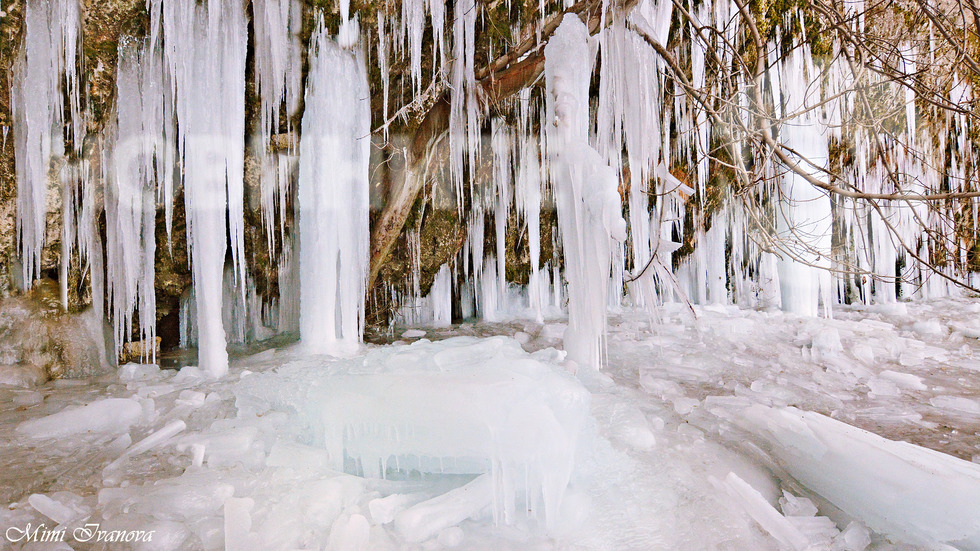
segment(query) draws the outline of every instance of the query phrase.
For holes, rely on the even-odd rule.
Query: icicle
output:
[[[300,336],[304,347],[319,353],[345,354],[355,349],[363,334],[365,283],[368,265],[369,228],[368,221],[368,169],[370,146],[370,110],[367,79],[362,60],[338,47],[330,38],[320,21],[311,41],[310,65],[300,147],[299,189],[300,267]]]
[[[533,311],[537,322],[543,321],[542,309],[544,305],[539,278],[540,252],[540,220],[541,198],[541,180],[538,145],[536,141],[526,134],[529,94],[530,89],[526,89],[521,95],[522,125],[524,129],[519,131],[519,166],[515,190],[515,197],[518,213],[526,224],[528,237],[530,272],[528,287],[529,306]]]
[[[552,186],[555,191],[569,293],[569,323],[564,340],[570,358],[584,365],[597,368],[601,365],[602,343],[605,332],[607,283],[609,276],[612,238],[621,242],[625,237],[625,222],[622,218],[620,200],[617,190],[618,179],[615,173],[588,143],[589,83],[593,58],[589,46],[589,34],[584,24],[574,15],[566,15],[545,49],[545,66],[547,93],[547,143]]]
[[[451,85],[449,142],[450,146],[450,169],[451,177],[456,189],[458,206],[463,204],[463,185],[464,163],[468,155],[470,170],[470,184],[474,182],[474,172],[480,149],[480,111],[477,101],[474,63],[475,55],[475,26],[477,10],[473,0],[461,0],[455,3],[455,16],[453,28],[453,71]]]
[[[452,323],[452,272],[448,264],[441,267],[435,278],[429,294],[433,313],[432,325],[446,327]]]
[[[435,67],[441,67],[446,63],[445,40],[445,0],[428,0],[433,37],[433,63],[437,64],[437,53],[439,62]],[[434,70],[433,79],[438,78],[438,69]]]
[[[216,378],[227,372],[226,338],[221,319],[222,304],[222,279],[226,250],[226,235],[230,236],[232,264],[238,281],[244,282],[244,124],[245,59],[247,47],[247,27],[243,4],[235,0],[211,0],[205,7],[192,0],[172,1],[150,0],[151,33],[162,32],[165,57],[171,73],[178,123],[179,149],[182,161],[188,240],[197,303],[197,329],[199,333],[199,355],[201,366]]]
[[[425,26],[425,10],[426,0],[402,0],[402,25],[405,26],[409,45],[411,76],[415,97],[421,93],[421,79],[422,45]]]
[[[694,118],[693,125],[695,145],[694,157],[696,170],[696,178],[698,194],[702,207],[704,207],[706,189],[708,180],[709,144],[710,130],[708,126],[708,117],[706,111],[695,105],[689,104],[694,109]],[[691,49],[692,83],[693,87],[700,89],[705,88],[706,68],[706,53],[708,46],[701,37],[700,25],[692,22],[690,27],[691,39]],[[711,5],[707,2],[702,2],[698,8],[695,17],[702,26],[710,23],[710,13]]]
[[[506,232],[511,192],[512,147],[512,135],[503,120],[495,119],[492,123],[492,135],[491,142],[494,166],[493,177],[496,198],[494,212],[496,252],[496,259],[498,293],[502,298],[505,294],[507,285],[506,274]]]
[[[660,158],[669,156],[669,151],[662,150],[662,135],[667,131],[661,121],[662,89],[663,74],[659,57],[640,36],[626,29],[625,22],[615,21],[602,35],[600,51],[602,57],[596,131],[596,147],[614,168],[621,172],[623,153],[625,149],[628,169],[631,241],[630,252],[635,273],[639,274],[655,254],[656,243],[660,243],[656,222],[665,218],[664,204],[673,201],[673,194],[689,191],[668,173]],[[634,24],[662,43],[666,43],[673,4],[668,1],[645,0],[639,4],[630,17]],[[630,285],[635,305],[652,307],[657,305],[657,285],[649,279],[655,270],[647,269],[642,280]],[[650,181],[657,176],[657,211],[652,218],[650,210]]]
[[[382,111],[385,121],[388,121],[389,103],[389,81],[390,77],[388,64],[389,46],[389,40],[386,29],[387,25],[387,19],[384,14],[379,12],[378,17],[378,60],[382,86],[382,102],[383,106]],[[383,128],[384,138],[387,143],[388,138],[388,126],[386,123]]]
[[[52,159],[64,155],[63,114],[64,96],[69,97],[71,137],[77,155],[81,150],[85,128],[80,102],[80,88],[77,63],[81,42],[78,0],[29,0],[24,4],[24,45],[14,63],[11,94],[11,110],[15,125],[15,158],[17,177],[17,233],[25,286],[29,287],[40,274],[40,256],[45,240],[45,226],[47,211],[46,197],[48,184],[48,172]],[[63,78],[68,90],[62,90]]]
[[[271,255],[276,238],[276,219],[283,226],[286,215],[285,211],[290,181],[289,172],[282,170],[283,160],[268,151],[273,134],[278,133],[281,109],[284,105],[287,121],[298,107],[301,90],[301,47],[298,36],[302,22],[302,7],[297,0],[254,0],[253,5],[253,18],[255,53],[255,83],[260,102],[259,134],[256,150],[261,168],[261,211]]]
[[[117,74],[117,114],[107,142],[107,149],[111,154],[110,163],[104,163],[106,188],[105,200],[108,272],[108,289],[117,353],[121,351],[124,342],[130,340],[132,318],[135,310],[139,312],[140,339],[151,344],[155,337],[156,318],[154,277],[156,190],[172,177],[173,146],[164,140],[173,121],[166,119],[162,97],[163,67],[157,50],[148,45],[135,44],[130,38],[121,43]],[[142,347],[154,362],[155,347],[151,345]]]
[[[60,301],[63,309],[67,311],[68,307],[68,282],[72,245],[74,241],[75,197],[75,189],[77,185],[77,175],[73,164],[66,164],[62,170],[61,177],[62,225],[59,266],[59,281]]]

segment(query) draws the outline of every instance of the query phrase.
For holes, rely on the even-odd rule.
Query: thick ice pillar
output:
[[[362,337],[365,287],[369,258],[369,231],[368,210],[370,134],[370,97],[363,61],[331,40],[321,23],[313,37],[300,145],[299,189],[300,337],[304,347],[316,353],[347,354],[355,350]]]
[[[610,273],[612,240],[623,241],[626,232],[616,173],[588,143],[589,85],[593,57],[590,50],[588,30],[576,15],[567,15],[545,48],[547,97],[547,144],[550,175],[556,198],[568,287],[569,324],[564,337],[565,348],[570,358],[581,364],[599,368],[602,360],[602,348],[606,322],[606,292]]]
[[[826,193],[809,182],[802,175],[786,166],[780,184],[780,200],[778,204],[777,227],[780,238],[791,253],[779,261],[778,268],[783,311],[816,317],[822,299],[824,315],[829,317],[832,298],[832,281],[830,267],[832,216],[830,200]],[[818,86],[811,85],[817,73],[808,50],[805,46],[791,51],[782,68],[782,90],[786,121],[780,128],[780,138],[783,145],[792,151],[792,156],[802,171],[816,178],[825,179],[828,160],[828,133],[819,116],[820,91]]]
[[[244,281],[244,222],[243,211],[245,107],[244,101],[247,22],[243,4],[236,0],[210,0],[205,7],[191,0],[170,1],[152,0],[149,4],[152,28],[163,31],[165,59],[173,76],[173,87],[178,125],[178,144],[182,161],[188,241],[197,309],[199,365],[215,378],[224,375],[228,368],[225,332],[222,323],[222,289],[225,260],[230,238],[233,265],[239,281]]]

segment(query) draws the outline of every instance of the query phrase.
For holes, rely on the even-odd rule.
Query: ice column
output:
[[[368,85],[363,60],[333,43],[321,21],[311,43],[310,62],[300,147],[299,189],[300,269],[300,338],[304,346],[317,353],[345,354],[354,351],[362,336],[365,287],[369,250],[368,195],[369,186],[370,110]]]
[[[810,183],[801,175],[787,166],[784,171],[780,184],[781,200],[778,207],[777,230],[792,254],[781,260],[778,266],[783,310],[807,316],[818,316],[818,305],[822,298],[824,314],[829,317],[832,295],[830,267],[831,229],[832,216],[830,200],[826,193]],[[815,178],[827,178],[821,170],[826,168],[828,161],[828,138],[825,126],[820,120],[815,106],[819,104],[819,88],[808,86],[817,75],[808,47],[804,45],[792,51],[782,65],[782,89],[784,108],[787,120],[780,128],[780,138],[784,146],[794,152],[792,156],[801,171]]]
[[[452,271],[449,264],[444,264],[440,269],[435,278],[429,294],[429,299],[431,303],[432,313],[432,322],[434,326],[445,327],[451,325],[452,319]]]
[[[511,194],[512,164],[512,133],[507,127],[505,122],[495,118],[492,122],[492,133],[491,146],[493,153],[493,177],[495,190],[494,221],[495,227],[497,282],[498,289],[497,293],[501,301],[506,297],[507,282],[506,277],[506,232]]]
[[[205,7],[192,0],[150,0],[151,30],[163,33],[165,58],[172,75],[178,127],[179,148],[182,160],[188,242],[196,298],[200,366],[216,378],[227,373],[226,335],[222,323],[222,283],[228,237],[231,244],[231,256],[238,281],[244,282],[243,206],[245,109],[244,103],[247,24],[243,4],[237,0],[210,0]]]
[[[540,219],[541,197],[541,180],[538,143],[522,130],[520,134],[519,152],[520,158],[515,189],[515,197],[518,212],[526,222],[528,238],[530,271],[528,289],[529,307],[534,311],[537,322],[543,321],[542,308],[541,281],[539,273],[540,253]]]
[[[621,201],[617,189],[618,179],[614,171],[588,143],[589,83],[593,58],[590,50],[588,29],[575,15],[566,15],[545,49],[545,63],[547,98],[547,146],[552,186],[555,192],[568,285],[569,324],[564,337],[565,346],[570,358],[584,365],[600,368],[606,317],[606,295],[611,263],[611,242],[625,240],[626,224],[622,217]]]

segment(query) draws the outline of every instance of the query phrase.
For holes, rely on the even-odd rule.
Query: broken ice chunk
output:
[[[789,516],[808,517],[812,517],[816,515],[818,511],[817,507],[809,499],[802,497],[798,497],[784,491],[782,497],[780,497],[779,502],[784,515]]]
[[[84,517],[91,514],[91,508],[83,505],[81,497],[67,492],[57,492],[50,497],[43,494],[32,494],[28,499],[29,504],[37,511],[60,525],[72,520]]]
[[[121,398],[110,398],[92,402],[82,407],[70,407],[48,416],[23,422],[15,429],[19,433],[32,438],[61,438],[78,434],[99,433],[119,434],[128,430],[130,426],[138,421],[142,413],[142,407],[137,401]]]
[[[409,542],[420,542],[479,513],[493,502],[493,481],[490,475],[484,474],[465,485],[437,497],[418,504],[396,515],[394,522],[399,533]]]
[[[796,551],[803,551],[809,547],[810,541],[802,532],[775,509],[760,493],[731,471],[727,476],[723,484],[714,480],[711,481],[721,487],[744,508],[747,513],[772,536],[784,545]]]
[[[980,416],[980,402],[965,397],[949,396],[937,396],[929,400],[930,405],[940,409],[951,410],[955,412],[973,415]]]
[[[767,440],[772,454],[783,468],[811,490],[877,532],[908,543],[930,546],[945,544],[973,550],[980,548],[980,466],[945,454],[904,442],[895,442],[813,412],[801,411],[795,408],[771,408],[753,405],[733,418],[737,424]]]

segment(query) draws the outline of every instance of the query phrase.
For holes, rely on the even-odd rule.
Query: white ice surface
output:
[[[562,370],[561,323],[524,321],[420,328],[431,341],[368,347],[366,353],[348,360],[310,357],[291,347],[233,360],[229,376],[215,382],[194,366],[175,371],[128,364],[114,375],[87,381],[53,381],[32,391],[0,387],[0,531],[29,522],[98,522],[106,529],[158,530],[158,549],[224,549],[226,544],[273,550],[340,548],[399,549],[495,549],[627,550],[776,549],[887,550],[976,548],[977,464],[965,461],[979,455],[980,421],[967,404],[980,394],[975,358],[980,342],[959,332],[915,331],[916,321],[936,319],[944,327],[970,324],[974,301],[943,301],[892,308],[838,308],[830,320],[720,306],[697,309],[697,322],[681,307],[666,306],[660,324],[628,311],[610,318],[608,371],[579,372],[579,382]],[[466,438],[448,443],[423,430],[428,423],[466,436],[485,405],[496,429],[510,426],[501,410],[534,402],[554,411],[563,401],[548,390],[586,388],[589,410],[582,423],[595,437],[582,439],[552,528],[534,515],[495,516],[493,472],[478,479],[481,461],[439,461],[436,453],[457,455]],[[470,395],[453,418],[418,423],[418,440],[382,437],[359,425],[347,438],[349,473],[364,472],[363,453],[391,449],[382,479],[339,472],[325,442],[327,398],[367,380],[390,378],[392,411],[428,388],[436,397],[418,408],[449,407],[454,398],[433,385],[436,375],[489,377],[496,369],[519,377],[500,382],[528,392],[488,398],[501,389],[487,385],[487,397]],[[432,449],[434,456],[404,461],[412,445]],[[519,514],[528,495],[519,479],[514,503]],[[373,407],[361,413],[378,426],[388,423]],[[544,427],[540,411],[520,431]],[[33,438],[56,426],[60,437]],[[356,425],[335,409],[336,424]],[[871,388],[888,383],[893,392],[877,393]],[[552,457],[527,460],[530,465],[554,462]],[[520,340],[485,337],[520,334]]]

